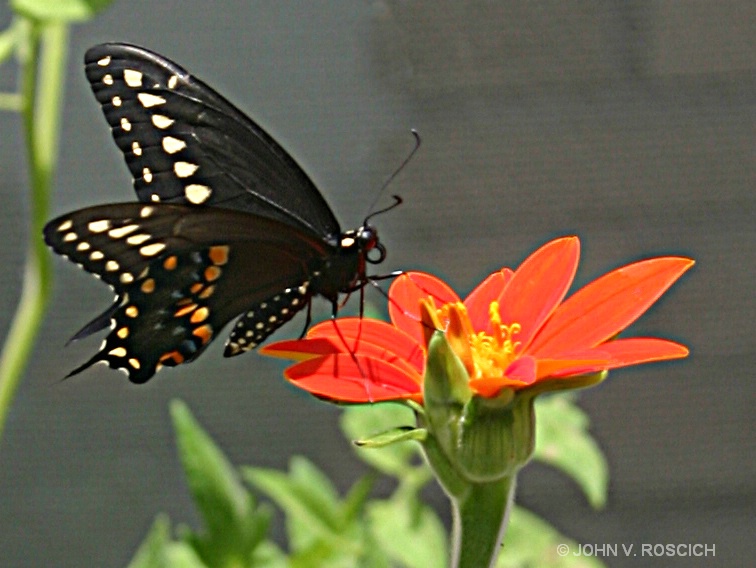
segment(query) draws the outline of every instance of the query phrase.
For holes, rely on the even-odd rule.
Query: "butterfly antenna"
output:
[[[407,165],[412,159],[420,147],[422,142],[421,138],[417,130],[410,129],[415,141],[414,146],[397,168],[385,181],[380,188],[368,211],[373,211],[366,217],[365,222],[376,215],[392,209],[402,203],[402,199],[394,195],[395,203],[383,209],[376,211],[373,210],[386,188],[391,184],[398,175]]]

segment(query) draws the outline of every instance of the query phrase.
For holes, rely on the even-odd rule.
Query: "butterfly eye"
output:
[[[376,242],[375,246],[367,252],[366,257],[367,262],[371,264],[379,264],[383,262],[386,258],[386,249],[384,245],[380,242]],[[377,257],[374,252],[375,251],[377,252]]]

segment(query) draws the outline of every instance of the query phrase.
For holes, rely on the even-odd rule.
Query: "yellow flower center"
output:
[[[513,338],[521,331],[521,325],[516,322],[506,325],[502,323],[498,301],[491,302],[489,309],[490,325],[492,333],[474,330],[465,306],[460,302],[448,303],[436,309],[430,298],[426,305],[431,319],[435,320],[436,329],[442,329],[441,322],[448,322],[446,336],[452,348],[465,365],[471,379],[501,379],[509,365],[516,359],[521,343]]]
[[[498,302],[494,301],[490,304],[489,315],[493,333],[490,335],[482,331],[473,334],[469,339],[472,350],[474,365],[474,374],[471,378],[479,379],[484,378],[502,378],[505,371],[515,358],[521,343],[513,338],[521,331],[521,325],[516,322],[507,325],[503,324],[501,320]]]

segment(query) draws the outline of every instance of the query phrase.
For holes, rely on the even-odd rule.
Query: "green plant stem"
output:
[[[479,568],[495,566],[508,522],[513,500],[516,474],[493,482],[472,484],[464,495],[452,498],[453,505],[452,555],[451,562],[452,568]]]
[[[30,205],[31,213],[26,261],[20,300],[0,357],[0,440],[3,433],[9,409],[21,380],[43,319],[51,288],[51,263],[41,235],[48,213],[53,176],[56,168],[64,72],[67,53],[68,25],[55,21],[43,22],[31,21],[21,49],[21,88],[23,125],[29,165],[31,193]]]

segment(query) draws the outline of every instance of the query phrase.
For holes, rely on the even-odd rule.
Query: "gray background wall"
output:
[[[698,266],[633,329],[636,334],[661,334],[690,344],[693,355],[685,362],[615,372],[607,383],[581,397],[613,469],[608,509],[593,513],[574,486],[555,472],[533,465],[521,475],[518,499],[580,541],[597,543],[703,543],[716,545],[716,558],[613,558],[610,566],[737,566],[754,562],[754,456],[754,147],[756,128],[756,9],[751,1],[397,2],[182,2],[120,1],[92,24],[73,28],[54,214],[97,203],[132,200],[129,177],[84,79],[81,59],[87,46],[107,40],[132,41],[168,55],[207,81],[262,123],[287,147],[317,182],[346,228],[358,225],[381,183],[409,150],[411,126],[423,133],[423,149],[390,188],[405,197],[405,205],[377,220],[390,255],[384,269],[425,268],[445,275],[463,291],[492,269],[518,263],[528,251],[554,235],[579,234],[583,242],[580,283],[639,257],[671,253],[694,256]],[[61,259],[55,259],[56,296],[0,447],[0,566],[119,566],[128,560],[158,511],[166,511],[176,520],[195,520],[174,451],[166,403],[175,396],[184,399],[236,463],[283,467],[291,454],[306,454],[345,487],[363,470],[336,429],[339,411],[293,391],[280,377],[281,365],[253,354],[225,361],[220,342],[195,364],[161,374],[146,386],[132,387],[121,375],[98,367],[64,384],[58,380],[99,345],[98,338],[63,349],[67,337],[110,303],[108,289]],[[25,168],[17,115],[0,113],[0,186],[3,245],[0,250],[0,337],[5,335],[18,298],[27,209]],[[12,68],[0,68],[0,88],[12,87]],[[279,337],[295,336],[301,323],[293,323]],[[7,8],[1,8],[0,25],[9,21]]]

